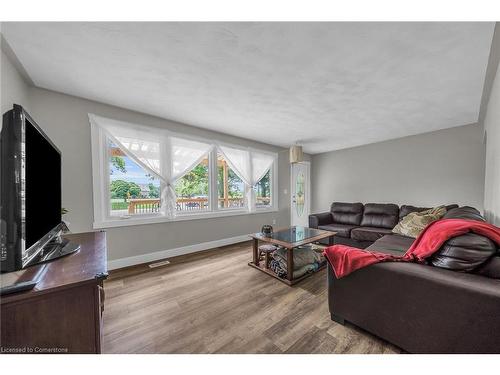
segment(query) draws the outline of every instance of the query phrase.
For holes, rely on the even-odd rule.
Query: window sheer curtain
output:
[[[241,179],[247,187],[246,197],[249,211],[252,212],[256,210],[256,191],[254,187],[264,176],[271,167],[276,159],[275,155],[264,153],[249,149],[243,149],[219,144],[216,146],[230,167]]]
[[[158,178],[162,182],[161,201],[161,211],[169,218],[174,218],[176,214],[176,201],[175,182],[200,163],[213,147],[213,144],[171,136],[167,130],[136,125],[89,114],[90,123],[100,128],[108,138],[112,141],[129,157],[150,174]]]

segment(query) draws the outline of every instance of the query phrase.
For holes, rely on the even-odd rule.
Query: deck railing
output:
[[[208,209],[208,198],[177,198],[176,203],[176,207],[177,211],[197,211],[204,210]]]
[[[271,198],[269,197],[257,197],[256,200],[256,205],[257,207],[262,206],[269,206],[271,202]]]
[[[145,199],[129,199],[128,204],[128,214],[148,213],[152,213],[159,212],[160,206],[160,199],[153,198]]]
[[[154,213],[159,212],[160,208],[160,199],[156,198],[151,198],[145,199],[128,199],[128,214]],[[176,205],[177,211],[183,212],[186,211],[200,211],[208,209],[208,198],[177,198]],[[236,198],[219,198],[219,208],[243,208],[245,205],[245,199],[241,196]],[[269,206],[271,197],[257,197],[256,205],[258,207]]]
[[[245,203],[244,198],[240,197],[236,198],[226,198],[228,199],[220,198],[218,200],[219,204],[219,208],[243,208]]]

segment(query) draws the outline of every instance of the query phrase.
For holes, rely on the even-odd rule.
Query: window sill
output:
[[[150,224],[174,222],[194,220],[226,217],[248,215],[262,214],[269,213],[278,212],[278,209],[272,208],[266,209],[258,209],[253,212],[238,210],[211,212],[191,214],[180,214],[175,217],[176,218],[170,219],[162,215],[142,217],[132,217],[125,219],[118,218],[109,219],[105,221],[95,222],[93,224],[93,229],[101,229],[117,227],[121,227]]]

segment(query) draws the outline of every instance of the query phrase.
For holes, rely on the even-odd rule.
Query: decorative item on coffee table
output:
[[[263,225],[261,229],[261,233],[263,233],[265,235],[269,235],[273,233],[273,227],[270,225]]]

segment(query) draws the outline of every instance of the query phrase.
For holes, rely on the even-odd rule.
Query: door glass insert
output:
[[[299,172],[297,176],[296,183],[296,213],[298,217],[302,217],[303,213],[304,213],[305,201],[305,194],[304,189],[305,185],[305,181],[303,172]]]

